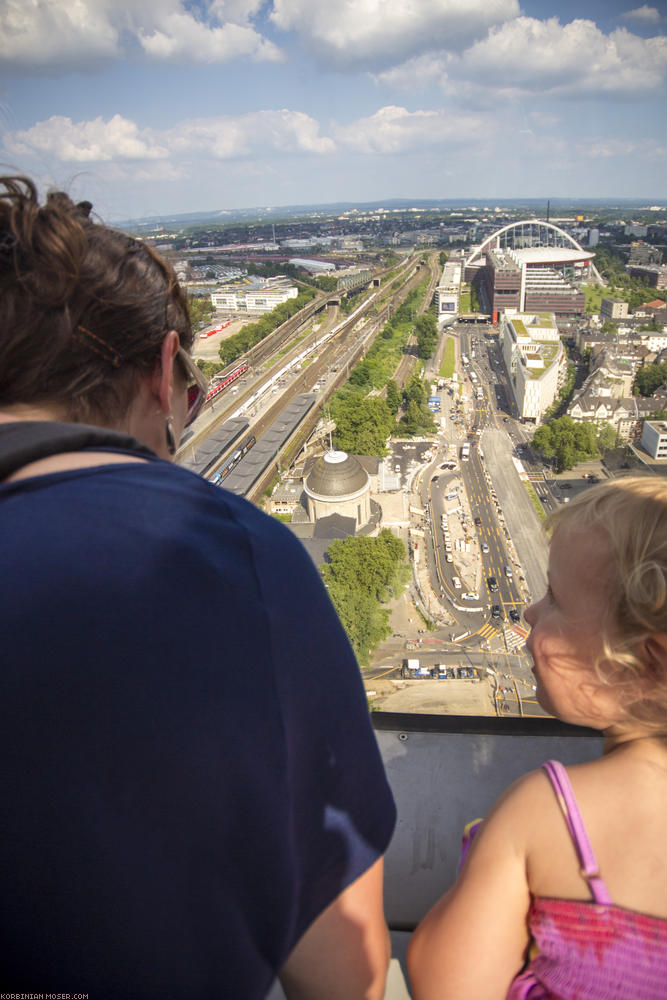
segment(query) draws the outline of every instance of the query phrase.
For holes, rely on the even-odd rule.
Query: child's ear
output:
[[[645,640],[643,645],[647,659],[648,666],[653,674],[658,677],[667,678],[667,633],[655,633],[649,638]]]

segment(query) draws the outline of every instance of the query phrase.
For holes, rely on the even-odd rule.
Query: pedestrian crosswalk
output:
[[[528,631],[520,625],[516,624],[510,626],[506,623],[489,621],[482,626],[478,631],[473,634],[487,640],[502,633],[507,649],[511,652],[517,652],[523,648],[526,639],[528,635]],[[471,633],[467,632],[462,635],[457,637],[452,640],[454,642],[463,642],[471,637]]]
[[[508,649],[512,652],[516,652],[523,648],[529,632],[519,625],[514,625],[511,627],[506,627],[504,631],[505,641]]]

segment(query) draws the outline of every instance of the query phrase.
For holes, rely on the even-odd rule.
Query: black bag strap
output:
[[[0,482],[17,470],[30,463],[55,454],[98,447],[134,452],[146,457],[156,457],[154,452],[129,435],[99,427],[83,424],[62,423],[49,421],[14,421],[0,424]]]

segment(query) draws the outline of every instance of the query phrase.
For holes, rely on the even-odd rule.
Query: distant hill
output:
[[[362,214],[383,209],[390,211],[493,211],[496,207],[506,211],[532,210],[538,217],[545,217],[548,199],[551,206],[551,216],[569,212],[631,211],[635,209],[648,210],[647,199],[539,198],[515,198],[419,199],[397,198],[368,202],[343,202],[316,204],[273,206],[257,206],[239,209],[220,209],[191,213],[151,216],[116,221],[119,226],[133,230],[163,226],[167,228],[191,225],[230,223],[267,222],[301,217],[334,216],[352,212]],[[667,207],[667,201],[650,201],[651,207]]]

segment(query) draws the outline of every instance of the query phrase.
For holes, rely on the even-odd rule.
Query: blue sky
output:
[[[377,0],[0,0],[0,160],[6,169],[28,172],[43,186],[56,185],[91,200],[106,219],[254,206],[412,198],[435,198],[590,197],[667,199],[667,2],[637,6],[613,0]]]

